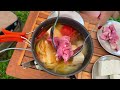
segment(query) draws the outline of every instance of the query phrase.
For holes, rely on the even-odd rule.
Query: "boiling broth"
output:
[[[48,40],[46,39],[50,38],[50,29],[49,29],[42,38],[39,39],[39,37],[36,44],[36,52],[39,59],[44,65],[44,67],[50,70],[55,73],[62,74],[69,74],[77,70],[82,64],[84,60],[84,58],[87,52],[86,53],[87,49],[86,50],[87,46],[85,46],[81,53],[80,53],[74,57],[68,60],[66,64],[63,59],[58,59],[56,56],[56,51],[53,46],[52,43],[48,42]],[[74,33],[70,34],[70,32],[68,32],[69,34],[67,35],[72,35],[69,37],[71,37],[70,41],[72,45],[72,50],[76,49],[77,47],[82,45],[84,41],[84,39],[82,35],[75,30],[74,29]],[[55,30],[54,29],[55,34],[54,32],[54,37],[58,37],[60,38],[66,34],[65,32],[63,35],[63,33],[65,30],[61,33],[61,28],[65,25],[59,24],[57,24]]]

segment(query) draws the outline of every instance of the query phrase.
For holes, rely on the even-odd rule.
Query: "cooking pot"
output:
[[[48,73],[53,75],[67,77],[71,77],[76,76],[74,75],[82,71],[89,63],[93,53],[93,44],[91,36],[89,36],[86,42],[87,46],[87,54],[85,56],[84,62],[82,64],[82,66],[81,66],[75,71],[71,73],[67,74],[59,74],[51,71],[44,67],[43,63],[40,61],[37,55],[35,48],[36,43],[35,42],[38,36],[39,35],[43,32],[46,32],[54,23],[56,19],[56,17],[52,17],[54,18],[50,18],[41,23],[35,30],[33,34],[31,44],[32,44],[31,47],[32,52],[34,59],[42,69]],[[59,23],[66,25],[68,25],[72,27],[80,33],[85,39],[89,34],[89,33],[85,27],[81,24],[75,20],[71,19],[72,18],[63,17],[59,17],[58,22]]]

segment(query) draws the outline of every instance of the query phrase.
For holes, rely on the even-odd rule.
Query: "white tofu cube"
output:
[[[110,75],[110,79],[120,79],[120,75]]]
[[[99,61],[98,64],[98,72],[99,76],[103,76],[115,74],[120,74],[120,61],[118,60],[107,60],[103,61]]]
[[[113,74],[113,69],[112,71],[113,67],[113,64],[111,63],[107,60],[105,61],[99,61],[98,64],[99,62],[98,67],[98,72],[99,76],[104,76]]]

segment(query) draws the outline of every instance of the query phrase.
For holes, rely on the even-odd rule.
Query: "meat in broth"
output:
[[[50,28],[45,34],[43,37],[38,40],[37,39],[36,48],[36,52],[39,59],[44,65],[44,67],[50,70],[55,73],[62,74],[69,74],[77,70],[82,64],[84,60],[86,52],[85,53],[86,49],[74,57],[67,60],[67,62],[64,62],[63,58],[59,58],[56,56],[56,52],[57,53],[52,44],[48,39],[50,38]],[[76,49],[78,46],[82,45],[84,40],[81,34],[81,38],[79,34],[76,30],[71,29],[71,27],[69,26],[64,25],[60,24],[57,24],[57,25],[54,31],[55,33],[54,32],[54,37],[63,38],[61,37],[66,36],[70,37],[70,41],[72,50]]]

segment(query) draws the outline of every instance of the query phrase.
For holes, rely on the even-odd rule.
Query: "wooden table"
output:
[[[38,70],[33,68],[28,68],[24,69],[21,65],[21,63],[31,61],[29,60],[33,60],[33,58],[32,53],[28,51],[24,51],[14,50],[14,52],[7,68],[6,73],[7,74],[11,76],[16,77],[22,79],[67,79],[64,77],[60,77],[52,75],[51,75],[43,71]],[[91,79],[91,73],[92,67],[94,63],[99,57],[104,55],[108,55],[108,53],[102,48],[97,40],[96,33],[95,31],[91,33],[92,38],[94,45],[94,53],[90,62],[86,68],[81,72],[76,75],[78,79]],[[50,11],[31,11],[25,25],[23,29],[23,32],[28,32],[32,31],[43,21],[48,17],[49,14],[50,16]],[[97,23],[97,20],[92,17],[84,15],[85,14],[81,14],[81,15],[83,18],[85,22],[85,26],[89,32],[94,28]],[[23,43],[17,43],[16,47],[21,48],[29,48],[29,46],[27,44]],[[31,35],[28,35],[29,40],[31,37]]]

